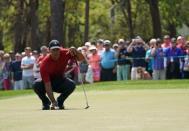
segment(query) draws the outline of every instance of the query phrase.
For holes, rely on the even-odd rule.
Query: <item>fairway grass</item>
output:
[[[183,89],[150,89],[116,90],[89,90],[87,93],[89,99],[90,109],[84,109],[85,105],[85,101],[84,97],[83,92],[79,91],[74,92],[65,103],[66,110],[48,111],[44,111],[40,110],[41,104],[36,95],[32,94],[28,96],[22,96],[13,98],[5,99],[0,100],[0,131],[188,131],[189,129],[189,89]]]

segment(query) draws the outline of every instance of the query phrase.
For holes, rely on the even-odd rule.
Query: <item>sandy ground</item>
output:
[[[189,89],[171,89],[167,90],[163,90],[139,90],[105,91],[93,91],[87,92],[89,100],[90,108],[86,110],[84,109],[85,105],[85,100],[82,92],[74,92],[66,102],[65,105],[68,110],[44,111],[40,110],[41,104],[37,97],[38,96],[33,95],[0,100],[0,131],[189,131]]]

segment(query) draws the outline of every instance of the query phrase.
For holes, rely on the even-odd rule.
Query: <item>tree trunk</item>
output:
[[[128,26],[130,38],[133,38],[134,35],[133,30],[132,18],[131,5],[131,1],[129,0],[122,0],[120,1],[121,7],[121,9],[124,16],[126,22]]]
[[[175,24],[169,23],[168,28],[169,33],[170,37],[176,37],[176,28]]]
[[[65,0],[61,0],[63,1],[62,8],[62,12],[63,16],[62,17],[63,21],[62,19],[63,31],[63,37],[62,35],[63,39],[64,45],[66,45],[66,37],[65,30],[66,32],[65,21],[65,17],[64,12],[65,14],[66,1]]]
[[[23,43],[24,27],[23,16],[24,6],[24,2],[19,0],[20,1],[17,1],[16,9],[17,9],[16,13],[16,17],[14,25],[15,25],[14,28],[15,26],[14,31],[14,52],[20,52],[24,49],[22,49],[23,47]]]
[[[51,23],[50,18],[49,16],[46,21],[46,25],[45,38],[45,42],[44,42],[47,47],[48,45],[49,41],[50,43],[51,37],[51,29],[50,31],[51,27]]]
[[[4,50],[3,39],[3,30],[0,29],[0,50]]]
[[[38,20],[37,12],[38,8],[38,0],[30,0],[30,14],[29,12],[31,20],[30,24],[31,28],[31,48],[35,50],[36,50],[40,49],[41,43],[39,39],[39,28],[38,23],[39,25]]]
[[[131,1],[129,0],[127,0],[127,6],[126,10],[127,8],[128,20],[128,28],[129,26],[130,39],[134,37],[133,30],[132,18],[131,5]]]
[[[63,1],[61,0],[51,0],[50,5],[51,3],[51,39],[55,39],[59,41],[62,45],[63,43],[63,12],[62,14],[63,8]]]
[[[152,19],[153,30],[153,34],[155,38],[157,38],[161,37],[162,33],[161,29],[161,25],[159,11],[158,4],[158,0],[148,0],[149,5],[150,7],[150,11]]]
[[[84,42],[87,42],[88,41],[89,29],[89,7],[90,9],[89,3],[90,5],[89,0],[85,0],[86,5],[85,8],[85,27],[84,38]]]

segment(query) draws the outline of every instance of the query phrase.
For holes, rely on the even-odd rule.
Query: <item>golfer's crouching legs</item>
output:
[[[55,79],[51,81],[53,93],[54,92],[60,93],[60,95],[57,99],[58,104],[59,108],[64,108],[64,102],[73,91],[75,90],[76,86],[75,82],[72,80],[68,78],[63,78],[59,79]],[[43,82],[42,81],[40,82],[35,82],[33,85],[34,92],[36,93],[41,100],[42,102],[43,108],[41,109],[46,110],[50,109],[50,105],[51,103],[46,94],[46,92],[45,87]]]
[[[38,95],[39,98],[41,99],[43,107],[42,109],[50,109],[50,105],[51,103],[47,96],[46,95],[45,86],[44,88],[44,84],[41,80],[41,82],[34,82],[33,87],[34,92]]]

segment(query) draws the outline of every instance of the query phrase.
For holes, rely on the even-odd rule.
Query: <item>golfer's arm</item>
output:
[[[49,82],[45,83],[45,88],[48,96],[52,103],[56,102],[55,97],[54,99],[54,95],[52,89],[51,84],[52,83]]]

